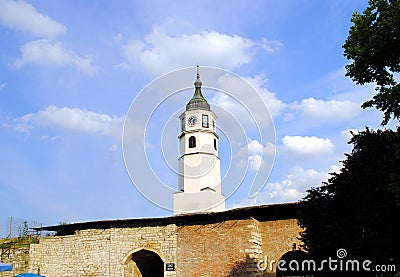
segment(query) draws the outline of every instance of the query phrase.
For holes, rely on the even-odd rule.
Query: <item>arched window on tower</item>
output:
[[[189,137],[189,148],[195,148],[196,146],[196,138],[194,136],[190,136],[192,137]]]

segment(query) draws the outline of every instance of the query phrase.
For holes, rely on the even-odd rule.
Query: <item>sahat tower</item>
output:
[[[201,90],[202,83],[200,79],[199,66],[197,66],[197,76],[194,84],[195,91],[193,96],[186,106],[185,110],[179,117],[181,124],[181,132],[178,137],[179,141],[179,150],[178,169],[179,173],[178,182],[178,190],[174,195],[174,214],[201,212],[213,212],[225,210],[225,198],[222,194],[221,187],[220,160],[218,154],[218,136],[216,132],[216,122],[217,116],[210,108],[209,104],[204,97]]]

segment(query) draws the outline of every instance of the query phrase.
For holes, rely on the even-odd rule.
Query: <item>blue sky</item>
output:
[[[342,46],[347,36],[353,11],[363,11],[368,1],[327,0],[247,1],[65,1],[58,0],[24,1],[0,0],[0,189],[2,198],[0,209],[0,235],[5,232],[4,227],[9,216],[36,221],[48,225],[65,221],[70,222],[120,218],[171,216],[171,211],[160,208],[144,198],[133,186],[124,164],[122,144],[122,129],[125,117],[133,100],[146,85],[159,76],[170,71],[197,65],[215,67],[231,71],[249,81],[265,101],[274,121],[276,138],[272,145],[261,142],[251,134],[247,134],[249,166],[271,147],[276,151],[276,160],[267,184],[256,198],[251,199],[247,197],[250,184],[245,182],[227,201],[228,208],[250,205],[298,201],[309,187],[318,185],[329,177],[329,172],[337,171],[345,153],[350,151],[348,130],[357,130],[365,127],[378,128],[382,115],[374,110],[362,110],[359,105],[372,96],[372,86],[358,87],[345,77],[344,67],[348,62],[343,56]],[[217,94],[205,94],[215,107],[231,108],[230,113],[235,114],[236,108]],[[232,156],[240,155],[222,147],[220,151],[222,173],[226,172]],[[162,167],[155,167],[156,174],[177,186],[177,179]],[[192,90],[176,98],[179,107],[183,107],[191,97]],[[178,158],[177,134],[173,135],[171,148]],[[156,126],[164,124],[155,117],[151,123]],[[195,68],[192,75],[191,84],[195,79]],[[179,119],[174,124],[179,131]]]

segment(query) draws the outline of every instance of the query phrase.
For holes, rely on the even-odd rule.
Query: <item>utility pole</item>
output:
[[[9,236],[11,240],[12,234],[12,216],[10,216],[10,220],[9,231]]]

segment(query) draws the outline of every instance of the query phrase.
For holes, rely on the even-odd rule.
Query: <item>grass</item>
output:
[[[22,237],[10,238],[12,239],[6,238],[0,239],[0,249],[6,248],[10,246],[10,244],[11,244],[13,248],[28,248],[30,244],[35,244],[39,243],[39,237],[33,236],[29,237]]]

